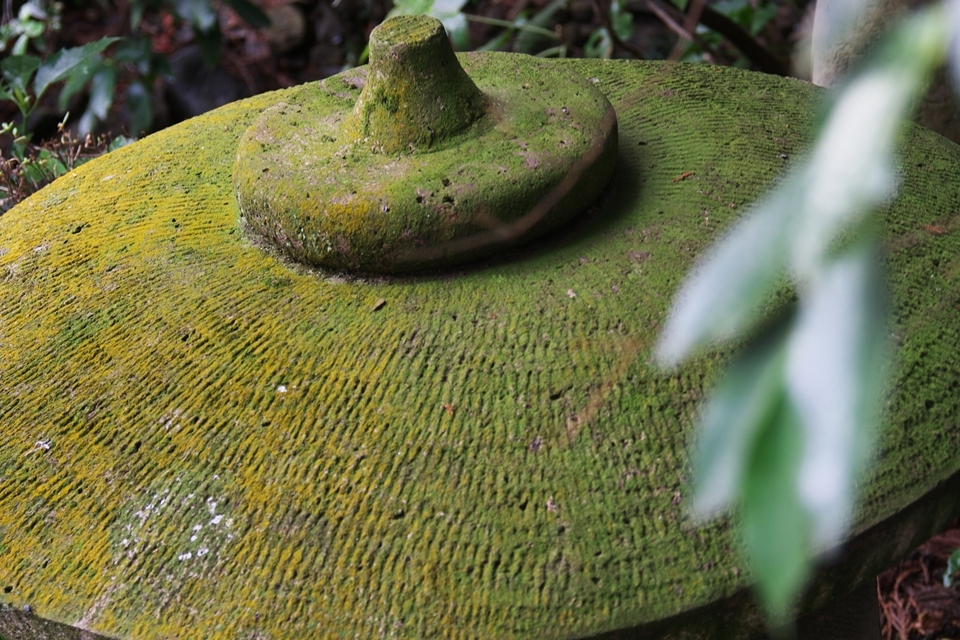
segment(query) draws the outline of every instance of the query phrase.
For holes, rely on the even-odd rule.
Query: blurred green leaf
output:
[[[784,276],[791,236],[791,221],[797,213],[797,202],[803,187],[802,181],[788,178],[781,187],[766,197],[749,216],[738,224],[717,244],[706,253],[677,294],[656,350],[658,361],[672,367],[695,350],[710,342],[726,340],[743,331],[755,320],[777,284]]]
[[[886,389],[885,380],[889,369],[888,314],[882,272],[873,236],[868,236],[832,262],[801,304],[795,328],[789,339],[786,372],[788,395],[801,417],[805,438],[802,463],[797,480],[803,507],[812,517],[813,546],[821,551],[839,544],[846,529],[853,506],[855,481],[869,459]]]
[[[788,622],[793,605],[809,577],[810,571],[809,520],[798,495],[796,477],[802,452],[805,444],[799,418],[787,397],[782,394],[761,430],[747,467],[743,485],[742,512],[744,545],[756,583],[756,590],[770,620],[777,626]]]
[[[610,13],[611,23],[616,34],[621,40],[627,40],[631,37],[633,30],[633,14],[623,6],[619,0],[612,0],[610,7]]]
[[[700,517],[715,515],[736,500],[758,438],[776,414],[785,392],[783,375],[786,352],[784,341],[790,326],[788,317],[784,317],[749,344],[730,366],[725,376],[712,394],[701,421],[701,429],[694,456],[695,483],[693,510]]]
[[[942,61],[949,37],[945,18],[940,11],[928,11],[904,22],[892,35],[878,53],[877,60],[845,84],[832,106],[829,115],[807,164],[800,204],[801,212],[792,251],[792,265],[798,275],[809,279],[828,258],[835,237],[893,195],[897,187],[897,178],[894,166],[896,135],[932,76],[932,72]]]
[[[147,5],[147,0],[131,0],[130,9],[130,27],[132,31],[136,32],[139,28],[143,18]]]
[[[944,5],[936,4],[912,15],[885,40],[872,57],[830,102],[814,150],[702,259],[675,299],[655,353],[659,361],[672,366],[706,343],[742,336],[770,311],[766,307],[781,284],[793,282],[800,302],[778,329],[750,342],[708,403],[694,460],[697,473],[694,507],[698,513],[713,513],[734,502],[740,502],[744,544],[755,577],[757,592],[772,622],[784,623],[810,572],[811,554],[832,549],[842,540],[852,512],[856,482],[868,462],[886,391],[889,370],[888,309],[878,240],[867,215],[896,191],[895,146],[902,123],[947,53],[950,26]],[[960,19],[960,0],[951,5]]]
[[[103,66],[93,77],[90,84],[90,91],[87,109],[79,121],[78,132],[80,136],[84,136],[93,131],[98,122],[106,120],[110,109],[113,103],[117,76],[116,71],[113,67]]]
[[[956,549],[952,554],[948,560],[947,566],[944,573],[943,580],[944,587],[952,587],[954,583],[953,579],[953,575],[960,571],[960,549]]]
[[[126,146],[135,142],[136,140],[123,135],[119,135],[111,141],[107,149],[108,152],[113,151],[122,147]]]
[[[217,16],[209,0],[173,0],[174,9],[177,15],[186,21],[198,32],[207,33],[212,30],[217,23]]]
[[[60,91],[58,98],[58,108],[62,111],[67,111],[71,98],[84,89],[91,80],[97,69],[91,65],[78,70],[74,73],[69,75]]]
[[[427,15],[440,20],[457,49],[464,50],[468,45],[467,21],[462,11],[468,0],[397,0],[393,8],[388,14],[387,18],[399,15]]]
[[[818,141],[810,157],[755,207],[752,213],[707,253],[678,294],[657,349],[658,360],[670,366],[709,342],[727,340],[750,325],[779,278],[787,272],[807,283],[829,262],[835,238],[892,195],[896,187],[893,153],[896,133],[916,100],[947,44],[943,13],[930,10],[903,24],[882,50],[879,62],[849,82],[832,106]]]
[[[116,80],[116,71],[110,67],[104,67],[92,79],[90,90],[90,99],[88,108],[98,119],[103,120],[107,119],[108,112],[113,102]],[[82,136],[87,132],[81,132]]]
[[[592,31],[584,45],[584,53],[587,58],[606,59],[611,57],[613,50],[613,41],[609,33],[605,27],[598,27]]]
[[[40,64],[40,59],[31,55],[16,55],[5,58],[0,62],[0,73],[6,85],[12,90],[18,91],[25,94],[31,78],[38,68]]]
[[[22,34],[18,36],[14,44],[12,51],[13,55],[17,56],[21,56],[26,54],[27,49],[30,39],[26,33],[22,33]]]
[[[74,73],[85,73],[85,70],[97,57],[103,51],[119,39],[106,37],[79,47],[59,50],[42,63],[39,67],[34,82],[35,95],[38,100],[50,85],[65,79]]]

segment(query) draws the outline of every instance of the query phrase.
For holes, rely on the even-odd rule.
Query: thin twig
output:
[[[763,72],[783,76],[787,76],[787,70],[785,65],[762,46],[743,28],[725,15],[708,6],[704,6],[698,22],[722,36],[742,53]]]
[[[517,24],[511,21],[470,14],[462,14],[465,19],[469,21],[523,31],[526,31],[554,39],[559,41],[559,36],[554,32],[534,25],[524,24]]]

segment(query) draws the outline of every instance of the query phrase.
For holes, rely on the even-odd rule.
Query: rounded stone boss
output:
[[[447,637],[520,638],[757,638],[764,630],[730,522],[694,523],[685,514],[689,443],[700,401],[727,357],[715,352],[666,375],[647,362],[669,302],[696,255],[722,233],[806,145],[820,92],[802,82],[709,66],[594,60],[545,61],[493,53],[455,56],[465,70],[497,69],[471,86],[447,61],[444,73],[460,84],[450,92],[378,85],[378,62],[316,83],[246,99],[173,127],[80,167],[0,217],[0,634],[10,638],[134,638]],[[896,310],[897,371],[876,466],[864,481],[854,529],[840,559],[822,570],[802,606],[808,611],[854,591],[960,512],[960,439],[956,390],[960,359],[958,225],[960,148],[915,127],[903,144],[902,193],[882,216]],[[502,166],[510,180],[539,189],[536,200],[480,187],[480,169]],[[545,89],[534,128],[511,130],[518,95]],[[488,233],[523,221],[534,210],[531,235]],[[453,209],[488,189],[498,205]],[[505,151],[495,159],[474,144],[485,135]],[[334,183],[356,185],[339,204],[326,188]],[[439,227],[416,226],[418,212],[445,220]],[[393,109],[415,114],[396,124],[383,114]],[[430,156],[450,158],[442,171],[431,174]],[[566,157],[563,141],[582,150]]]

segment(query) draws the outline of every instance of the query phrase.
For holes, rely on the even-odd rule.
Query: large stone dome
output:
[[[0,218],[0,602],[0,633],[18,639],[43,628],[70,638],[79,628],[111,638],[473,637],[570,639],[630,628],[642,637],[749,638],[761,629],[733,531],[724,521],[699,526],[686,517],[687,447],[700,399],[720,370],[724,354],[710,354],[668,376],[650,366],[649,354],[675,290],[695,258],[783,171],[807,143],[819,91],[801,82],[708,66],[606,61],[555,61],[599,86],[617,111],[620,142],[615,177],[598,204],[558,231],[504,256],[445,271],[400,278],[358,278],[296,266],[242,234],[230,178],[239,140],[264,110],[278,103],[295,104],[316,91],[344,91],[344,76],[234,103],[85,164]],[[904,141],[903,193],[886,212],[886,247],[896,299],[897,374],[877,466],[865,483],[848,560],[823,575],[810,601],[827,598],[869,578],[960,511],[957,470],[960,466],[957,375],[960,370],[960,148],[916,127]]]

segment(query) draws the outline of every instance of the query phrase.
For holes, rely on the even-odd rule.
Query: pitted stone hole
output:
[[[520,503],[519,508],[521,511],[525,511],[528,505],[528,500],[524,500],[524,501]]]
[[[449,187],[451,183],[449,179],[447,178],[443,178],[441,181],[443,186],[445,187]]]
[[[13,590],[13,586],[9,585],[8,585],[4,587],[4,593],[10,594]]]
[[[405,517],[405,512],[404,510],[400,510],[392,516],[392,520],[397,520],[401,519]]]

